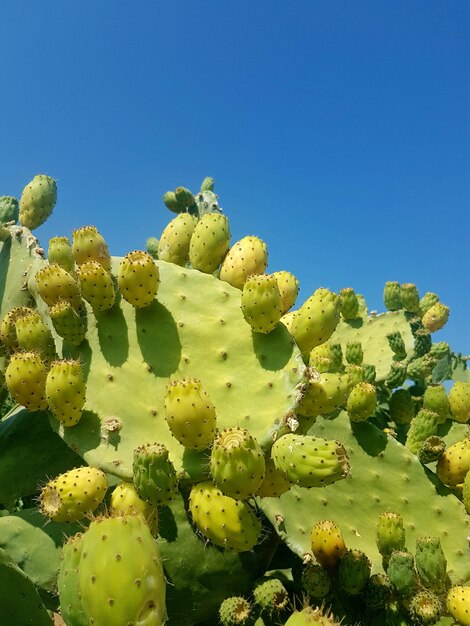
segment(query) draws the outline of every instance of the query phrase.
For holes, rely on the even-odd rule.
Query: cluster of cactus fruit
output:
[[[300,282],[287,270],[268,273],[267,244],[257,236],[247,236],[232,244],[228,219],[219,206],[212,178],[206,178],[196,195],[182,186],[163,195],[164,204],[176,215],[159,236],[122,258],[112,257],[102,234],[93,226],[78,227],[71,236],[52,237],[45,252],[32,232],[52,214],[57,198],[56,180],[40,174],[26,186],[20,199],[0,196],[0,328],[2,388],[0,394],[0,597],[5,626],[61,623],[70,626],[185,626],[374,624],[470,624],[470,377],[465,358],[431,336],[445,325],[450,312],[435,293],[419,294],[415,284],[386,283],[383,294],[386,313],[368,313],[364,298],[349,287],[337,293],[320,287],[295,310]]]

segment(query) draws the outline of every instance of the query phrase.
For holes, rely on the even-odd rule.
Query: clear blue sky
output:
[[[221,203],[229,217],[234,241],[248,233],[265,238],[271,255],[268,270],[290,269],[301,280],[301,302],[321,285],[336,290],[348,285],[365,294],[371,309],[381,309],[384,281],[416,282],[421,292],[436,291],[451,309],[449,324],[435,338],[450,341],[455,349],[470,354],[469,310],[470,182],[470,5],[468,0],[376,0],[230,1],[82,0],[78,2],[23,0],[1,0],[0,72],[2,87],[0,110],[0,195],[20,195],[25,184],[38,172],[58,178],[59,199],[52,218],[36,232],[45,246],[50,235],[70,235],[72,229],[89,223],[97,225],[116,255],[144,246],[147,236],[158,236],[172,215],[162,204],[161,195],[181,183],[195,190],[206,175],[214,176]]]

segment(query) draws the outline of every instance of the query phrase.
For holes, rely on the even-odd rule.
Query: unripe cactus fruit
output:
[[[255,332],[266,334],[274,330],[281,317],[281,297],[276,279],[270,275],[255,275],[248,278],[243,287],[241,299],[241,307],[244,318]]]
[[[120,515],[141,514],[149,527],[154,537],[158,535],[158,510],[156,505],[153,505],[141,498],[133,484],[122,480],[114,489],[111,495],[110,506],[110,510],[113,515]]]
[[[291,333],[300,349],[304,355],[308,355],[314,347],[319,345],[328,340],[336,328],[339,321],[339,299],[337,295],[327,289],[317,289],[314,293],[301,307],[297,312],[293,320],[291,328]]]
[[[421,581],[425,587],[439,593],[443,592],[446,586],[447,570],[447,562],[440,541],[439,537],[418,537],[416,541],[415,561],[416,569]]]
[[[50,307],[61,300],[70,302],[73,307],[78,310],[82,303],[78,286],[76,279],[56,263],[42,268],[36,274],[36,281],[39,294],[46,304]]]
[[[267,268],[268,258],[267,248],[265,242],[254,236],[246,236],[237,242],[231,247],[223,261],[220,271],[220,279],[228,283],[237,288],[242,289],[249,276],[254,275],[263,274]]]
[[[75,262],[73,257],[71,245],[68,238],[64,236],[60,237],[54,237],[49,240],[48,249],[48,259],[49,263],[58,265],[67,271],[71,275],[73,276],[75,269]]]
[[[421,463],[425,464],[433,462],[438,461],[445,451],[445,441],[435,435],[428,438],[424,441],[422,446],[419,451],[418,456]]]
[[[343,357],[341,344],[332,344],[328,341],[313,348],[310,353],[309,358],[309,365],[315,368],[319,373],[340,372],[343,368]]]
[[[146,241],[146,250],[154,259],[158,259],[158,252],[159,240],[155,237],[149,237]]]
[[[432,333],[437,331],[441,329],[446,323],[448,319],[450,310],[450,308],[439,302],[438,302],[428,309],[422,318],[422,322],[424,327],[428,332]]]
[[[43,514],[56,522],[77,521],[82,519],[96,510],[105,497],[108,486],[107,476],[101,470],[91,467],[80,467],[62,474],[50,481],[42,488],[40,496],[40,509]]]
[[[178,213],[184,210],[184,207],[180,205],[177,199],[174,191],[167,191],[163,196],[163,201],[166,207],[173,212]]]
[[[0,196],[0,223],[13,222],[17,222],[19,215],[19,204],[18,200],[14,197],[10,196]]]
[[[371,572],[371,564],[366,554],[359,550],[351,550],[346,551],[339,562],[338,573],[338,577],[341,587],[347,594],[356,595],[362,592],[365,588]]]
[[[334,521],[328,520],[323,520],[315,524],[311,532],[311,546],[313,554],[319,563],[328,570],[335,568],[346,551],[346,546],[339,527]]]
[[[195,227],[190,241],[189,254],[190,261],[193,268],[206,273],[211,273],[215,272],[227,253],[229,248],[230,236],[230,231],[227,217],[219,213],[207,213],[200,219]]]
[[[21,352],[12,355],[5,372],[6,383],[9,391],[13,399],[19,404],[26,407],[31,411],[44,410],[48,407],[45,392],[45,388],[47,373],[47,369],[39,354],[34,352]]]
[[[216,422],[216,414],[214,406],[198,379],[181,379],[169,383],[166,389],[165,400],[165,418],[174,437],[185,447],[193,449],[206,449],[212,444],[215,434]]]
[[[446,342],[437,342],[431,344],[430,351],[430,355],[439,360],[446,357],[450,356],[450,345]]]
[[[290,489],[291,484],[285,477],[283,473],[276,468],[273,461],[270,456],[265,461],[265,475],[261,484],[256,493],[257,496],[262,497],[278,497]]]
[[[424,356],[412,359],[407,365],[406,370],[407,374],[407,378],[411,379],[416,380],[424,379],[431,375],[433,369],[436,362],[434,358],[429,354],[425,354]]]
[[[77,346],[81,344],[85,337],[85,327],[80,316],[68,301],[60,301],[51,307],[48,312],[55,330],[66,342],[73,346]]]
[[[330,413],[344,404],[345,404],[349,391],[347,378],[341,374],[331,373],[322,373],[320,376],[310,377],[305,393],[298,406],[298,413],[307,417],[316,417],[316,416]]]
[[[142,308],[150,305],[153,301],[157,293],[160,282],[159,270],[153,259],[147,252],[137,250],[127,254],[120,263],[117,278],[119,288],[124,299],[136,308]]]
[[[191,238],[197,223],[197,219],[193,216],[187,213],[180,213],[165,227],[158,244],[158,259],[182,266],[186,265],[189,259],[189,249]]]
[[[32,230],[44,223],[52,212],[57,200],[57,188],[56,181],[51,177],[44,175],[37,175],[33,179],[23,190],[19,206],[19,218],[20,224]]]
[[[345,320],[353,320],[359,318],[359,304],[357,296],[352,288],[343,288],[340,292],[340,309],[341,317]]]
[[[140,497],[154,505],[166,505],[173,499],[177,492],[177,478],[175,469],[169,458],[167,449],[163,444],[155,443],[156,444],[141,446],[134,451],[133,464],[133,482]]]
[[[390,281],[385,283],[383,294],[383,298],[385,307],[390,311],[395,311],[401,309],[401,291],[400,284],[395,281]]]
[[[440,384],[433,385],[432,384],[427,386],[423,396],[423,408],[435,412],[439,417],[438,421],[440,425],[445,422],[448,417],[450,417],[450,409],[449,400],[444,385]]]
[[[73,231],[72,236],[72,252],[75,262],[79,265],[92,261],[100,263],[107,272],[111,272],[111,259],[108,247],[104,239],[95,226],[85,226]]]
[[[443,607],[439,598],[434,594],[427,591],[418,591],[409,604],[409,612],[413,624],[431,625],[437,623],[443,611]]]
[[[386,511],[379,515],[376,531],[376,541],[377,547],[381,555],[387,560],[394,550],[402,550],[405,546],[405,530],[403,524],[403,520],[400,514],[394,512]]]
[[[392,552],[388,563],[387,574],[393,587],[397,590],[398,593],[407,596],[412,594],[416,586],[416,575],[414,567],[414,562],[413,555],[404,550]]]
[[[310,596],[320,599],[327,595],[331,587],[331,580],[327,572],[323,566],[317,563],[312,563],[305,566],[302,571],[301,582],[303,590]]]
[[[78,266],[77,271],[82,296],[91,306],[94,312],[100,312],[109,310],[113,307],[115,300],[115,290],[111,276],[99,262],[95,261],[88,261]]]
[[[51,333],[49,329],[43,321],[40,315],[37,311],[32,311],[31,313],[21,316],[15,323],[17,337],[19,348],[25,351],[37,352],[46,363],[53,359],[56,353],[54,341]]]
[[[391,585],[387,575],[380,573],[376,573],[371,576],[367,582],[365,590],[365,602],[368,607],[374,610],[383,609],[388,604],[391,594]]]
[[[293,274],[287,271],[279,271],[273,273],[272,276],[276,279],[281,297],[281,315],[283,315],[293,307],[296,301],[299,289],[299,282]]]
[[[466,382],[456,381],[450,390],[448,398],[451,416],[452,419],[460,423],[467,423],[470,419],[470,383]]]
[[[206,191],[213,191],[214,189],[214,182],[215,182],[213,177],[206,177],[203,181],[201,185],[200,190],[201,192]]]
[[[419,308],[421,316],[425,314],[431,307],[439,301],[439,298],[437,294],[430,292],[426,292],[420,300],[420,304]]]
[[[175,189],[175,196],[179,206],[185,208],[191,207],[195,204],[195,200],[194,196],[190,190],[182,186],[180,186]]]
[[[402,363],[392,362],[390,370],[385,380],[385,384],[388,388],[393,389],[401,386],[405,381],[407,377],[407,370],[406,366]]]
[[[294,611],[285,623],[285,626],[340,626],[340,622],[336,621],[334,617],[330,612],[323,608],[315,608],[308,606],[299,611]]]
[[[266,578],[258,583],[254,589],[253,594],[255,602],[260,608],[262,613],[264,612],[270,615],[282,611],[287,605],[289,598],[286,588],[280,580],[276,578]]]
[[[0,327],[0,339],[7,351],[13,352],[19,349],[19,347],[16,330],[16,322],[22,317],[34,313],[32,308],[20,306],[22,307],[16,307],[10,310],[2,319]]]
[[[189,506],[193,521],[201,533],[216,545],[239,552],[250,551],[258,541],[261,530],[261,524],[253,510],[247,503],[226,496],[216,487],[209,480],[193,486],[190,493]]]
[[[236,499],[245,499],[250,497],[259,489],[265,474],[265,460],[260,446],[256,440],[246,429],[236,428],[229,428],[217,433],[212,448],[210,464],[211,473],[215,483],[224,494]]]
[[[446,604],[447,609],[456,622],[457,622],[462,626],[470,626],[470,586],[455,586],[450,589],[447,595]]]
[[[345,449],[339,442],[306,435],[297,435],[290,433],[277,439],[272,446],[271,455],[277,469],[282,472],[287,480],[302,487],[317,487],[327,485],[346,477],[349,472],[349,465]]]
[[[78,570],[81,557],[83,541],[83,533],[78,533],[68,539],[63,546],[62,550],[60,567],[57,584],[60,600],[61,615],[66,623],[72,626],[88,626],[89,622],[82,605],[79,590],[79,583]]]
[[[444,453],[439,459],[436,468],[436,474],[443,483],[449,486],[454,487],[462,484],[468,471],[470,470],[470,438],[466,438],[448,447]]]
[[[398,425],[410,423],[414,416],[414,411],[412,398],[410,392],[406,389],[401,388],[395,390],[390,397],[389,404],[390,418]]]
[[[396,331],[387,335],[387,339],[390,347],[394,354],[397,360],[402,360],[406,358],[406,349],[404,341],[402,336],[400,332]]]
[[[49,407],[51,411],[65,426],[70,427],[75,425],[79,422],[85,402],[85,396],[86,388],[81,366],[79,360],[63,360],[53,362],[47,375],[46,384],[46,395]]]
[[[166,620],[166,610],[165,606],[166,584],[157,544],[152,536],[148,527],[140,515],[130,515],[95,519],[84,534],[81,560],[79,566],[79,586],[83,606],[91,625],[101,626],[137,624],[144,626],[162,626]]]
[[[400,292],[400,298],[403,309],[406,311],[414,313],[419,313],[420,309],[419,304],[420,303],[419,294],[416,285],[412,283],[405,283],[401,285]]]
[[[364,421],[374,414],[377,406],[377,395],[375,386],[369,383],[363,382],[354,386],[348,397],[347,404],[347,411],[351,421],[356,422]]]
[[[346,346],[346,350],[345,355],[347,362],[352,364],[361,365],[363,361],[363,352],[362,347],[360,342],[355,341],[353,342],[348,342]]]
[[[412,452],[417,455],[419,452],[426,439],[436,434],[439,421],[439,417],[437,413],[425,409],[421,409],[414,418],[411,423],[408,431],[405,446]]]
[[[248,623],[251,617],[251,605],[246,599],[240,596],[233,596],[225,599],[222,603],[219,609],[219,615],[221,626],[241,626]]]

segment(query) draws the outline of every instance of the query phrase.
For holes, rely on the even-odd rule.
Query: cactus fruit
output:
[[[0,339],[3,345],[9,352],[13,352],[19,349],[19,347],[16,330],[16,322],[22,317],[33,313],[33,309],[23,306],[12,308],[2,319],[0,327]]]
[[[201,184],[200,190],[201,192],[208,191],[213,191],[214,189],[214,178],[212,177],[205,177],[202,183]]]
[[[218,213],[207,213],[200,219],[195,227],[190,241],[189,254],[190,261],[193,268],[210,274],[216,271],[227,253],[229,248],[230,236],[230,231],[227,217]]]
[[[197,223],[197,219],[193,216],[187,213],[180,213],[167,225],[162,234],[158,244],[158,248],[157,257],[161,260],[177,264],[181,266],[185,266],[189,259],[189,250],[191,238]]]
[[[394,512],[386,511],[379,515],[376,531],[376,545],[386,564],[393,551],[397,551],[402,550],[405,546],[405,530],[403,524],[403,520],[400,514]]]
[[[450,345],[446,342],[437,342],[431,344],[430,351],[430,355],[439,360],[448,357],[450,354]]]
[[[315,368],[320,373],[330,373],[342,371],[343,367],[342,361],[343,359],[341,344],[333,344],[329,342],[326,342],[312,349],[309,356],[309,365]]]
[[[405,283],[401,285],[400,292],[400,296],[401,304],[404,310],[408,312],[415,313],[419,313],[420,309],[420,300],[418,291],[415,284],[411,283]]]
[[[425,464],[433,462],[438,461],[443,454],[445,450],[445,442],[439,436],[433,435],[425,440],[423,444],[418,453],[418,456],[421,463]]]
[[[162,444],[156,443],[141,446],[134,451],[133,472],[133,482],[139,495],[145,500],[149,501],[152,505],[164,505],[169,503],[173,499],[177,492],[177,478],[175,469],[169,458],[167,448]]]
[[[365,364],[361,367],[363,367],[363,374],[364,382],[373,383],[376,381],[376,375],[377,377],[375,365],[371,364]]]
[[[425,314],[433,305],[439,302],[439,298],[437,294],[430,292],[426,292],[420,300],[419,309],[421,316]]]
[[[346,343],[346,349],[345,353],[346,361],[351,364],[361,365],[363,361],[363,352],[362,347],[360,342],[355,341]]]
[[[144,626],[162,626],[166,620],[166,584],[157,545],[141,515],[130,515],[104,518],[99,518],[92,522],[84,534],[82,552],[79,567],[79,588],[83,607],[90,623],[96,626],[109,626],[113,624],[138,624]]]
[[[385,307],[390,311],[395,311],[400,309],[402,305],[401,302],[401,288],[399,283],[395,281],[390,281],[385,283],[383,294],[383,299]]]
[[[265,475],[263,480],[256,493],[257,496],[262,497],[278,497],[290,489],[291,484],[285,477],[283,473],[276,468],[273,461],[270,456],[265,461]]]
[[[245,319],[251,327],[253,331],[266,334],[274,330],[281,317],[281,297],[276,279],[271,275],[255,275],[248,278],[243,287],[241,299],[241,306],[243,315]]]
[[[67,271],[57,264],[50,264],[40,269],[36,274],[36,281],[39,294],[46,304],[50,307],[61,300],[70,302],[73,307],[78,310],[82,302],[77,282]]]
[[[220,271],[220,279],[241,290],[249,276],[256,274],[263,274],[267,268],[268,256],[266,244],[260,238],[253,236],[246,236],[234,244],[228,252],[222,263]]]
[[[142,308],[151,304],[156,296],[160,282],[159,270],[151,256],[147,252],[137,250],[127,254],[120,263],[118,271],[117,280],[119,288],[124,299],[136,308]]]
[[[23,190],[19,206],[19,221],[21,225],[33,230],[45,222],[52,212],[56,203],[57,197],[57,188],[56,181],[51,177],[44,175],[37,175],[33,179]]]
[[[406,370],[408,378],[415,380],[425,379],[426,377],[430,376],[435,364],[435,360],[430,354],[426,354],[421,357],[415,358],[408,362]]]
[[[267,578],[257,583],[253,592],[255,603],[259,606],[262,613],[266,613],[270,615],[281,612],[287,605],[289,599],[287,591],[283,583],[278,578]]]
[[[470,421],[470,383],[466,382],[456,381],[450,390],[448,397],[451,417],[454,421],[461,423],[466,423]]]
[[[406,366],[402,363],[398,362],[392,362],[390,369],[385,380],[385,384],[388,388],[393,389],[401,386],[405,381],[407,377],[407,370]]]
[[[89,621],[83,609],[79,592],[78,569],[82,553],[83,537],[83,533],[78,533],[69,539],[64,545],[62,551],[60,567],[57,584],[59,594],[60,602],[61,615],[66,624],[73,626],[89,626]]]
[[[219,609],[219,615],[221,626],[242,626],[248,623],[251,617],[251,605],[246,599],[240,596],[233,596],[225,599],[222,603]]]
[[[250,551],[258,541],[261,530],[261,523],[250,506],[245,502],[223,495],[221,491],[208,480],[193,486],[190,493],[189,506],[193,521],[201,533],[216,545],[237,552]]]
[[[364,421],[374,414],[377,406],[377,395],[375,386],[366,382],[361,382],[353,387],[347,399],[347,411],[351,421],[356,422]]]
[[[174,191],[167,191],[163,196],[163,201],[166,207],[173,212],[179,213],[185,209],[181,206],[177,199]]]
[[[315,378],[311,376],[307,387],[298,407],[298,413],[307,417],[316,417],[316,416],[330,413],[343,405],[346,401],[349,391],[347,378],[341,374],[331,373],[323,373]]]
[[[405,359],[407,355],[406,352],[406,347],[402,335],[399,331],[392,332],[387,335],[387,339],[390,347],[394,354],[397,360],[401,360]]]
[[[305,302],[297,312],[292,322],[291,333],[300,349],[304,355],[308,355],[314,347],[319,345],[328,340],[336,328],[339,321],[339,299],[337,295],[327,289],[320,288],[316,290],[312,296]]]
[[[15,197],[9,196],[0,196],[0,223],[15,222],[19,219],[19,205],[18,201]]]
[[[146,241],[146,250],[154,259],[158,259],[158,254],[159,240],[155,237],[149,237]]]
[[[433,333],[441,329],[446,323],[448,319],[450,310],[450,308],[439,302],[430,307],[422,317],[422,322],[424,327],[428,332]]]
[[[446,605],[447,609],[456,622],[462,626],[470,626],[470,586],[453,586],[448,592],[446,600]]]
[[[437,413],[425,409],[421,409],[414,418],[411,423],[408,431],[405,446],[412,452],[417,455],[425,440],[436,434],[439,421],[439,417]]]
[[[78,266],[77,271],[82,296],[91,306],[94,312],[101,312],[109,310],[113,307],[115,300],[115,291],[112,279],[110,275],[100,263],[96,261],[88,261]]]
[[[262,450],[255,438],[251,436],[246,429],[236,428],[229,428],[217,433],[212,448],[210,464],[211,473],[215,483],[224,495],[243,500],[253,495],[260,487],[265,475],[265,462]]]
[[[414,332],[414,357],[421,357],[428,353],[430,357],[436,358],[434,354],[431,353],[432,341],[431,334],[422,327]]]
[[[348,595],[356,595],[362,592],[365,588],[371,572],[371,564],[366,554],[360,550],[350,549],[345,552],[340,561],[338,569],[338,579],[341,587]]]
[[[379,610],[385,608],[389,601],[391,594],[391,585],[387,575],[380,573],[376,573],[371,576],[367,582],[364,595],[366,606],[373,610]]]
[[[47,375],[46,384],[46,395],[49,407],[51,411],[65,426],[70,427],[75,425],[79,422],[85,402],[85,394],[86,388],[81,366],[79,360],[59,360],[53,362]]]
[[[62,337],[64,341],[73,346],[77,346],[81,344],[85,337],[85,327],[80,316],[68,301],[59,301],[48,310],[54,328],[58,335]]]
[[[357,385],[364,382],[364,368],[359,365],[348,363],[345,367],[344,373],[344,377],[347,382],[347,389],[348,393]]]
[[[110,506],[110,510],[113,515],[120,515],[141,514],[148,525],[154,537],[158,535],[158,511],[157,506],[149,503],[141,498],[133,484],[122,480],[114,489],[111,495]]]
[[[283,473],[287,480],[302,487],[317,487],[330,484],[346,477],[349,472],[349,465],[345,449],[339,442],[306,435],[296,435],[291,433],[282,436],[273,443],[271,454],[276,468]]]
[[[347,321],[357,319],[359,316],[359,302],[357,296],[352,288],[343,288],[340,292],[340,312],[343,319]]]
[[[43,361],[47,363],[55,357],[56,351],[54,341],[51,332],[42,319],[40,315],[37,311],[32,311],[31,313],[21,316],[15,323],[18,344],[21,350],[25,351],[36,352],[40,355]]]
[[[280,271],[272,273],[272,276],[276,279],[281,297],[281,315],[286,314],[294,305],[296,301],[299,289],[299,282],[293,274],[287,271]]]
[[[286,622],[284,626],[340,626],[340,622],[336,621],[331,613],[327,611],[325,613],[323,608],[315,608],[308,606],[299,611],[294,611]]]
[[[322,520],[315,524],[311,532],[311,546],[312,552],[316,559],[325,569],[330,570],[335,569],[346,550],[346,546],[340,529],[334,521],[328,520]]]
[[[409,604],[409,612],[413,624],[417,624],[421,626],[436,624],[439,620],[443,611],[443,607],[439,598],[434,594],[427,591],[418,591]]]
[[[188,208],[193,206],[196,201],[194,196],[190,190],[182,186],[180,186],[175,189],[175,194],[176,200],[179,206],[184,208]]]
[[[12,355],[5,372],[6,383],[9,391],[13,399],[19,404],[26,407],[31,411],[45,410],[47,407],[47,402],[45,392],[45,388],[47,373],[47,369],[39,354],[34,352],[20,352]]]
[[[310,563],[303,568],[301,576],[301,583],[303,589],[307,595],[317,599],[325,597],[329,592],[331,588],[331,579],[324,567],[318,563]]]
[[[450,409],[449,400],[444,385],[440,384],[428,385],[425,390],[423,397],[423,408],[434,412],[439,416],[438,420],[440,424],[444,423],[450,416]]]
[[[209,447],[214,440],[216,424],[216,414],[214,406],[198,379],[181,379],[169,383],[166,389],[165,400],[165,418],[174,437],[185,447],[193,449],[204,449]]]
[[[414,416],[414,411],[412,398],[408,389],[401,388],[394,390],[389,400],[389,406],[390,418],[398,425],[409,424]]]
[[[436,474],[443,483],[449,486],[454,487],[462,484],[468,471],[470,470],[470,438],[465,438],[448,447],[442,456],[438,460],[436,468]]]
[[[447,578],[447,562],[439,538],[426,536],[427,537],[418,537],[416,541],[415,562],[416,569],[423,585],[427,588],[435,592],[439,593],[443,592],[446,586]]]
[[[387,574],[393,587],[395,588],[397,592],[406,596],[411,595],[415,589],[417,582],[413,555],[405,550],[395,550],[390,556],[387,569]]]
[[[107,272],[111,272],[111,259],[108,247],[103,237],[99,232],[95,226],[85,226],[73,231],[72,236],[72,251],[73,257],[78,266],[88,262],[93,261],[100,263]]]
[[[70,243],[68,237],[63,236],[59,237],[54,237],[49,240],[48,249],[48,259],[49,263],[58,265],[67,271],[69,274],[73,275],[75,271],[75,263],[72,252],[72,248]]]
[[[108,481],[105,473],[94,467],[80,467],[62,474],[50,481],[42,488],[39,500],[41,513],[57,522],[76,521],[80,520],[91,514],[101,503],[105,497],[108,486]]]

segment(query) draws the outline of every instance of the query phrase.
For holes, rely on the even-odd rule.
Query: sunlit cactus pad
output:
[[[453,582],[470,580],[470,560],[468,556],[468,536],[470,532],[470,521],[462,503],[437,480],[431,481],[433,475],[421,465],[417,458],[398,442],[367,422],[351,425],[346,413],[342,413],[335,420],[319,419],[308,433],[327,438],[337,438],[345,445],[352,469],[349,477],[332,485],[319,489],[292,488],[278,498],[258,498],[258,503],[292,551],[302,557],[311,552],[310,535],[313,525],[320,520],[328,519],[336,522],[340,527],[347,547],[364,551],[372,561],[373,571],[381,571],[382,560],[375,543],[376,524],[380,513],[389,509],[402,515],[406,533],[406,547],[414,552],[416,537],[430,534],[440,537],[448,563],[448,571]]]
[[[132,455],[135,448],[144,443],[159,441],[166,445],[177,470],[198,471],[200,453],[187,452],[171,434],[164,417],[165,390],[169,381],[181,378],[198,378],[215,406],[217,417],[217,427],[242,426],[259,439],[269,435],[269,429],[277,427],[294,407],[297,399],[296,387],[301,382],[304,368],[298,349],[282,323],[269,335],[254,334],[243,318],[240,306],[240,291],[212,276],[164,262],[158,261],[161,282],[157,297],[150,306],[137,310],[120,298],[111,310],[94,314],[88,306],[88,328],[85,341],[72,355],[80,358],[86,380],[86,401],[85,410],[79,424],[68,429],[54,424],[66,442],[89,463],[124,478],[132,475]],[[108,432],[105,427],[109,417],[118,418],[116,431]],[[114,259],[114,274],[120,259]]]

